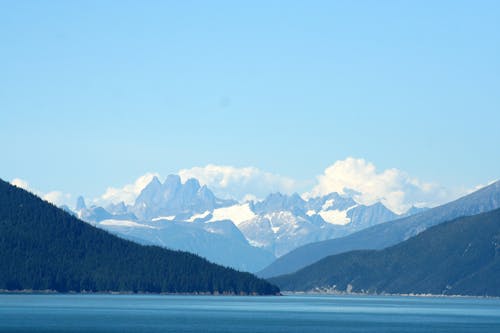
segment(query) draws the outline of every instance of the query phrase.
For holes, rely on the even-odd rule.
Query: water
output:
[[[36,295],[0,294],[0,332],[212,332],[302,332],[399,332],[500,332],[500,299],[463,298],[336,296],[300,296],[266,297],[123,295]]]

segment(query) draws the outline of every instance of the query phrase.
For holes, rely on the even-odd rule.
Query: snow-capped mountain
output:
[[[198,180],[192,178],[182,184],[179,175],[169,175],[162,185],[156,176],[143,190],[136,200],[134,205],[129,209],[141,220],[147,221],[160,216],[176,216],[180,218],[187,217],[207,211],[211,211],[217,208],[232,205],[236,203],[235,201],[218,199],[206,186],[200,186]]]
[[[388,221],[399,216],[392,212],[380,203],[369,206],[357,204],[351,197],[344,197],[336,193],[332,193],[326,196],[306,201],[296,194],[289,196],[278,193],[269,195],[264,201],[253,204],[252,210],[256,215],[252,218],[242,222],[237,226],[253,245],[264,248],[272,252],[278,257],[287,253],[297,247],[309,243],[343,236],[372,225]]]
[[[369,206],[358,204],[351,196],[334,193],[305,200],[297,194],[287,195],[274,192],[261,201],[240,203],[233,200],[224,200],[216,197],[210,189],[202,185],[195,179],[190,179],[183,183],[178,175],[170,175],[163,183],[156,177],[143,189],[132,205],[121,203],[109,205],[105,208],[96,206],[87,206],[82,197],[78,198],[75,212],[77,216],[100,227],[129,239],[147,244],[153,244],[196,253],[218,263],[243,270],[256,271],[264,267],[277,257],[281,256],[304,244],[344,236],[370,226],[392,220],[399,217],[379,202]]]

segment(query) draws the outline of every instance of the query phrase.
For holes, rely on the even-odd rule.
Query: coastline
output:
[[[0,289],[0,294],[29,295],[51,295],[49,294],[58,295],[124,295],[177,296],[238,296],[253,297],[308,296],[336,296],[343,297],[347,296],[360,297],[401,297],[432,298],[450,298],[495,299],[500,299],[500,296],[468,295],[453,295],[437,294],[391,293],[368,293],[319,291],[312,290],[310,291],[282,291],[278,294],[272,295],[246,294],[226,293],[193,292],[191,293],[162,293],[140,292],[127,292],[107,291],[91,292],[87,291],[75,292],[76,291],[61,292],[53,290],[10,290]]]
[[[488,299],[500,299],[500,296],[476,295],[456,295],[434,294],[425,294],[403,293],[365,293],[347,292],[343,292],[335,291],[337,292],[327,291],[318,291],[313,290],[309,291],[281,291],[282,296],[298,296],[302,295],[307,296],[354,296],[381,297],[403,297],[434,298],[465,298]]]
[[[228,292],[220,293],[201,292],[183,293],[161,293],[145,292],[107,291],[100,291],[96,292],[92,291],[79,291],[81,292],[72,291],[62,292],[54,290],[31,290],[27,289],[21,290],[10,290],[0,289],[0,294],[13,294],[20,295],[24,294],[29,295],[51,295],[49,294],[58,295],[136,295],[179,296],[226,296],[265,297],[273,297],[284,296],[283,293],[269,295],[253,293],[249,294],[245,293],[226,293]]]

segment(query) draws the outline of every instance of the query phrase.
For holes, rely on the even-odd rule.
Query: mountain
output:
[[[259,215],[263,215],[263,214],[281,211],[289,211],[297,215],[304,215],[306,211],[307,202],[305,201],[296,193],[289,195],[282,194],[278,192],[270,194],[263,200],[252,204],[252,211]]]
[[[318,290],[338,292],[418,294],[496,296],[500,296],[500,209],[486,213],[461,218],[432,227],[416,236],[394,246],[381,250],[359,250],[330,256],[302,269],[295,273],[270,279],[269,281],[278,285],[283,290],[303,291]]]
[[[228,206],[235,204],[236,202],[232,200],[223,200],[218,198],[205,186],[200,186],[198,180],[194,179],[189,179],[183,184],[178,175],[169,175],[163,184],[156,177],[143,189],[130,210],[133,213],[141,220],[146,221],[162,216],[177,216],[178,218],[187,217],[207,211],[211,211],[216,208]]]
[[[146,245],[156,245],[172,249],[185,251],[199,255],[215,263],[242,271],[255,272],[267,266],[277,258],[272,253],[260,248],[251,246],[241,232],[231,221],[205,222],[182,222],[163,220],[156,220],[150,223],[111,219],[102,221],[95,226],[106,230],[118,236]]]
[[[500,207],[500,180],[475,192],[447,204],[424,211],[418,214],[370,227],[344,237],[309,244],[298,248],[279,258],[269,266],[257,274],[265,278],[292,273],[321,259],[331,255],[354,250],[369,249],[382,249],[403,241],[419,233],[432,226],[458,217],[478,214],[492,210]]]
[[[28,192],[0,180],[0,290],[53,290],[62,292],[99,291],[188,293],[275,294],[279,292],[278,288],[248,273],[243,273],[211,263],[195,255],[184,252],[172,251],[154,246],[143,246],[114,236],[105,231],[96,228],[84,222]]]
[[[75,210],[79,211],[81,210],[85,210],[87,207],[84,198],[81,196],[79,196],[76,203]]]
[[[429,210],[429,208],[425,207],[417,207],[413,206],[405,212],[401,217],[405,217],[418,214],[423,212],[427,210]]]
[[[77,198],[75,214],[80,218],[98,227],[109,231],[118,236],[144,244],[151,244],[198,254],[215,263],[245,271],[256,272],[271,264],[275,259],[304,244],[341,237],[372,225],[395,219],[397,215],[380,203],[369,206],[357,204],[352,197],[335,193],[305,200],[297,194],[287,195],[274,192],[261,201],[242,203],[218,198],[205,186],[201,186],[197,179],[190,179],[183,183],[178,175],[170,175],[163,183],[155,176],[143,190],[132,205],[126,205],[121,202],[104,207],[87,205],[82,197]]]
[[[235,203],[234,201],[219,199],[205,186],[201,186],[196,179],[189,179],[183,184],[177,175],[169,175],[163,184],[155,176],[151,181],[141,192],[133,205],[127,206],[122,202],[109,205],[105,208],[97,206],[87,207],[83,198],[78,198],[75,212],[77,216],[97,227],[104,229],[118,236],[142,244],[163,246],[170,249],[186,251],[199,255],[215,263],[244,271],[255,272],[265,267],[275,260],[275,256],[266,250],[252,246],[232,222],[225,220],[207,223],[209,212]]]
[[[274,192],[261,202],[253,203],[250,207],[254,215],[237,224],[238,227],[251,244],[265,249],[272,252],[275,256],[279,257],[302,245],[310,243],[344,236],[372,225],[396,219],[398,216],[380,203],[369,206],[361,205],[355,202],[351,197],[347,197],[334,193],[321,197],[313,198],[306,201],[296,194],[290,196]]]
[[[92,205],[93,206],[82,208],[79,210],[74,210],[77,217],[85,221],[90,222],[95,224],[104,220],[110,219],[125,220],[132,220],[137,221],[137,217],[132,213],[125,211],[118,213],[115,210],[115,213],[112,213],[103,207]]]

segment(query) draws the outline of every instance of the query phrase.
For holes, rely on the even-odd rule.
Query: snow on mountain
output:
[[[341,237],[375,224],[389,221],[399,216],[392,212],[380,203],[370,206],[359,205],[350,197],[342,196],[336,193],[331,193],[324,197],[312,198],[306,201],[296,194],[290,196],[278,193],[269,195],[265,200],[249,205],[257,216],[236,224],[252,245],[260,247],[272,252],[278,257],[285,254],[294,249],[307,243]]]
[[[281,256],[302,245],[313,242],[341,237],[378,223],[386,222],[398,216],[380,203],[368,206],[358,204],[351,196],[334,193],[305,200],[297,194],[287,195],[279,193],[269,194],[264,200],[244,203],[217,198],[206,186],[201,186],[197,179],[188,179],[184,184],[178,175],[169,175],[163,184],[157,177],[153,177],[149,184],[145,186],[133,204],[126,206],[123,202],[105,207],[87,207],[82,197],[78,198],[76,214],[83,219],[123,237],[144,243],[158,245],[193,252],[217,263],[245,270],[257,270],[268,264],[273,258]],[[233,250],[229,254],[228,246]]]
[[[127,227],[144,228],[157,229],[154,227],[149,225],[137,223],[137,222],[125,220],[121,220],[107,219],[109,220],[104,220],[100,222],[99,221],[99,226],[110,226]]]
[[[175,220],[175,216],[161,216],[151,219],[152,222],[162,221],[163,220],[167,221],[171,221]]]
[[[271,252],[278,257],[286,253],[299,246],[309,242],[326,239],[328,233],[322,230],[322,226],[309,219],[296,215],[289,211],[275,211],[263,215],[259,215],[252,219],[241,223],[238,227],[249,241],[254,245],[265,249]]]
[[[256,215],[252,210],[249,203],[245,203],[243,204],[237,204],[232,206],[215,209],[212,213],[212,217],[210,220],[211,222],[215,221],[228,220],[232,221],[238,227],[242,222],[253,219]]]
[[[185,222],[193,222],[200,219],[204,219],[208,216],[210,215],[210,211],[208,210],[204,212],[204,213],[192,215],[189,219],[185,220]]]
[[[351,219],[348,217],[347,212],[351,209],[355,207],[356,207],[356,205],[344,210],[323,210],[318,213],[322,218],[324,221],[332,224],[339,225],[345,225],[351,222]],[[331,206],[326,206],[329,207]]]

